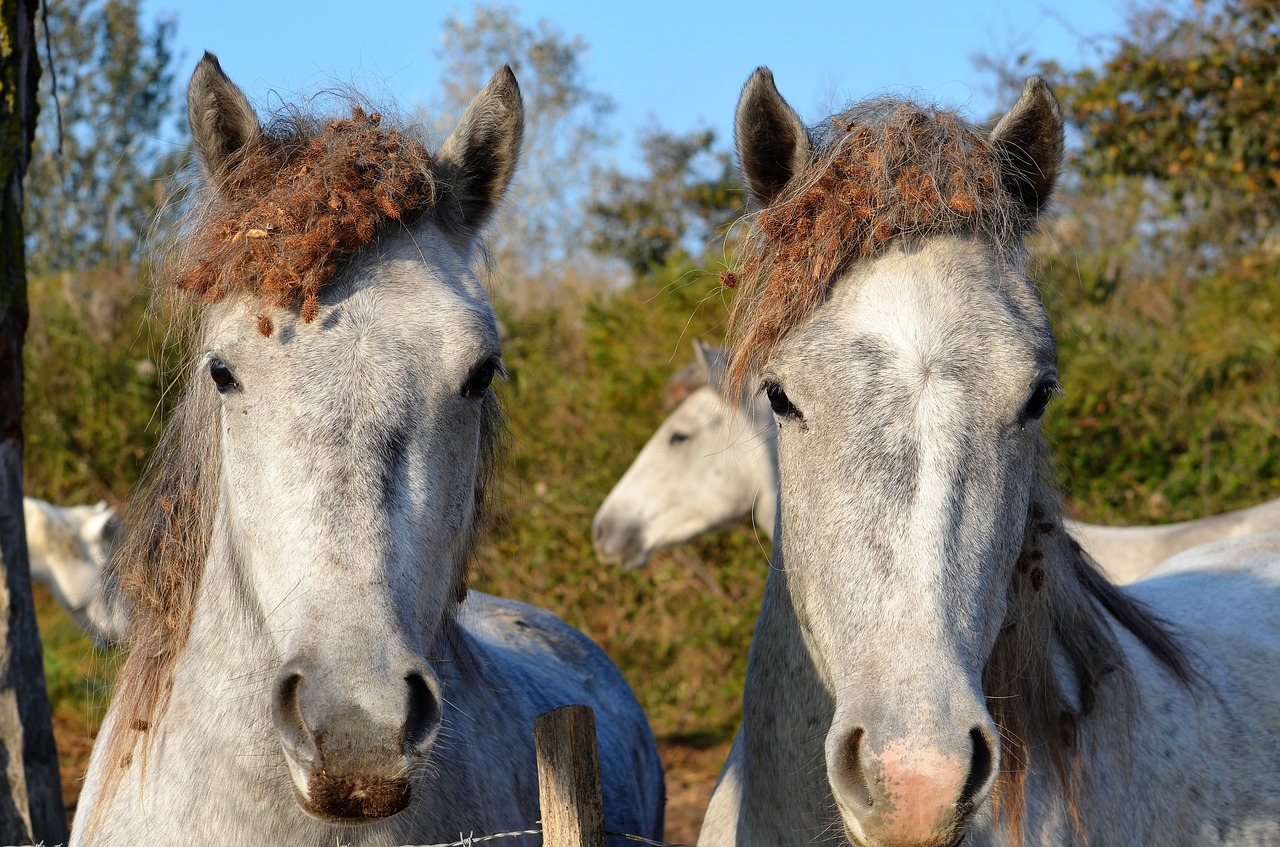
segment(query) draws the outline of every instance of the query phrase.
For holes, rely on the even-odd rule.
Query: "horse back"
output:
[[[590,706],[595,714],[607,830],[658,839],[662,837],[665,796],[662,767],[648,722],[629,684],[606,654],[591,639],[544,610],[519,602],[471,591],[458,616],[459,628],[487,678],[486,686],[500,686],[526,716],[521,732],[531,740],[535,715],[564,705],[579,704]]]

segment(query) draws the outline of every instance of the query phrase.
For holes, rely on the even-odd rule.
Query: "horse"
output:
[[[689,541],[714,529],[751,517],[753,525],[772,540],[777,502],[777,457],[773,414],[766,397],[756,386],[731,402],[720,397],[726,351],[695,338],[694,361],[673,375],[666,388],[666,397],[679,403],[654,433],[600,506],[592,522],[592,536],[598,559],[629,569],[644,567],[654,551]],[[1116,583],[1130,583],[1146,575],[1155,565],[1188,548],[1207,542],[1261,532],[1280,531],[1280,502],[1279,498],[1247,508],[1169,524],[1141,526],[1103,526],[1063,518],[1064,526]]]
[[[749,379],[758,379],[778,424],[779,508],[770,569],[749,655],[741,728],[704,819],[700,845],[796,845],[843,838],[860,847],[950,847],[954,845],[1280,845],[1280,533],[1247,536],[1182,553],[1179,564],[1130,586],[1115,586],[1065,531],[1039,424],[1058,388],[1054,334],[1028,271],[1025,241],[1051,197],[1063,154],[1063,117],[1049,85],[1032,76],[1014,106],[986,134],[951,111],[892,98],[862,101],[809,130],[779,93],[769,69],[759,68],[745,84],[734,120],[739,167],[756,208],[736,266],[721,277],[734,293],[725,391],[733,397]]]
[[[180,400],[125,515],[122,537],[108,566],[130,609],[129,651],[92,756],[70,844],[400,845],[531,829],[540,817],[532,729],[536,714],[576,702],[595,709],[607,827],[651,839],[662,835],[663,776],[649,725],[626,681],[596,644],[546,611],[468,590],[466,567],[483,515],[504,425],[492,382],[503,373],[494,309],[472,269],[479,239],[515,172],[524,124],[522,98],[511,68],[501,68],[466,108],[456,128],[435,153],[356,101],[346,116],[323,121],[293,109],[265,123],[210,53],[196,67],[186,94],[191,135],[204,183],[163,264],[160,286],[199,318]]]
[[[771,409],[760,394],[748,391],[735,402],[723,400],[718,392],[724,351],[695,339],[693,363],[676,374],[667,386],[667,396],[680,402],[652,436],[601,505],[592,521],[592,541],[599,560],[629,569],[643,568],[656,550],[682,543],[750,515],[754,525],[772,538],[777,502],[777,469],[775,431]]]
[[[32,579],[48,586],[58,603],[101,650],[121,641],[128,618],[106,590],[100,574],[119,528],[119,519],[115,510],[104,501],[91,505],[60,507],[34,497],[23,497],[24,519]]]

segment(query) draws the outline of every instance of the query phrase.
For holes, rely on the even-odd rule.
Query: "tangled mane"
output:
[[[217,175],[212,175],[204,204],[197,207],[179,239],[166,275],[170,286],[213,304],[239,292],[251,293],[267,307],[299,306],[303,322],[311,322],[318,312],[318,293],[340,267],[392,222],[410,225],[420,220],[436,201],[437,191],[430,157],[424,146],[398,129],[383,129],[381,113],[354,105],[350,117],[321,122],[294,112],[271,121],[256,140],[235,153]],[[268,337],[274,329],[268,317],[259,316],[259,330]]]
[[[1166,623],[1107,579],[1096,563],[1062,527],[1060,502],[1047,478],[1033,487],[1022,547],[1009,588],[1005,620],[982,675],[987,707],[1000,732],[1002,752],[992,801],[997,821],[1007,820],[1013,845],[1020,845],[1026,781],[1032,761],[1046,754],[1077,832],[1083,837],[1088,805],[1080,795],[1081,726],[1102,697],[1114,697],[1113,704],[1129,709],[1134,695],[1133,680],[1112,623],[1125,629],[1185,686],[1200,678]],[[1064,660],[1071,680],[1064,679],[1054,659]],[[1047,446],[1040,440],[1041,467],[1047,467]]]
[[[757,211],[739,249],[737,270],[722,273],[724,287],[738,289],[729,318],[731,348],[726,395],[737,396],[751,373],[757,372],[781,340],[822,301],[832,283],[855,262],[878,255],[899,239],[963,233],[978,235],[999,246],[1015,244],[1034,226],[1034,215],[1001,185],[999,156],[983,135],[955,112],[893,99],[877,99],[858,104],[835,116],[819,134],[813,160],[770,205]]]

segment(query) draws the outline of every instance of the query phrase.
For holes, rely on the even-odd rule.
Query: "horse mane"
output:
[[[141,740],[141,769],[145,772],[146,758],[154,734],[150,732],[167,706],[175,667],[188,641],[197,596],[206,561],[221,475],[217,446],[217,399],[203,372],[189,373],[186,385],[124,513],[120,538],[105,567],[104,582],[117,587],[129,611],[126,659],[117,675],[111,707],[114,728],[103,740],[106,766],[101,793],[89,829],[96,828],[97,818],[128,767]]]
[[[339,268],[391,223],[414,224],[434,205],[438,193],[427,148],[400,129],[384,129],[381,113],[352,104],[349,117],[322,121],[291,109],[271,119],[256,139],[232,155],[225,167],[212,176],[202,204],[195,205],[181,230],[164,273],[173,289],[193,295],[210,304],[237,292],[248,292],[260,298],[265,306],[281,307],[301,304],[301,320],[309,323],[318,313],[318,292]],[[268,337],[274,328],[265,314],[259,317],[259,330]]]
[[[1095,562],[1063,528],[1059,501],[1048,481],[1040,481],[1033,489],[1021,550],[1008,591],[1006,617],[982,676],[987,706],[1001,734],[1002,756],[993,798],[996,819],[1008,818],[1014,846],[1020,844],[1026,780],[1033,755],[1047,753],[1077,832],[1083,834],[1082,810],[1088,807],[1080,798],[1080,725],[1095,708],[1107,680],[1132,701],[1134,682],[1113,625],[1127,629],[1180,683],[1190,686],[1199,676],[1167,623],[1107,579]],[[1071,676],[1065,681],[1055,660],[1064,660]],[[1074,681],[1075,698],[1067,687]],[[1048,453],[1042,439],[1040,450]]]
[[[737,269],[721,273],[722,285],[738,290],[729,317],[731,348],[727,382],[727,396],[737,396],[750,374],[758,372],[780,341],[823,300],[833,282],[855,261],[881,254],[889,245],[906,238],[965,233],[980,235],[998,246],[1020,244],[1020,237],[1034,227],[1034,215],[1001,185],[999,157],[984,135],[956,112],[887,97],[856,104],[831,118],[816,134],[815,152],[807,167],[770,204],[754,213],[738,251]]]
[[[240,294],[267,307],[296,308],[305,323],[317,317],[319,294],[343,265],[393,224],[410,225],[422,219],[435,203],[436,188],[427,149],[398,130],[382,129],[380,115],[352,105],[351,118],[323,121],[291,111],[273,119],[258,140],[237,153],[225,169],[196,189],[197,201],[188,211],[156,276],[155,299],[180,313],[194,313],[193,326],[199,327],[199,306]],[[88,829],[92,835],[101,811],[138,753],[143,774],[155,727],[167,708],[177,663],[187,645],[218,504],[221,470],[218,448],[218,398],[203,369],[193,369],[124,514],[120,536],[106,567],[105,582],[117,585],[130,610],[127,657],[119,672],[110,709],[114,727],[104,740],[104,781]],[[503,456],[507,430],[500,401],[489,391],[482,405],[480,462],[471,535],[464,539],[453,598],[459,605],[466,596],[467,571],[476,537],[488,523],[493,479]],[[258,330],[269,338],[275,329],[267,315],[258,315]]]

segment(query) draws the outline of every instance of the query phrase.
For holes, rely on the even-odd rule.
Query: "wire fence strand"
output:
[[[504,832],[481,836],[470,835],[464,836],[460,833],[457,841],[445,843],[424,845],[407,845],[403,847],[472,847],[472,845],[494,840],[533,835],[540,835],[544,832],[541,827],[523,830]],[[632,834],[606,831],[606,837],[621,839],[653,847],[690,847],[683,844],[654,840]]]

